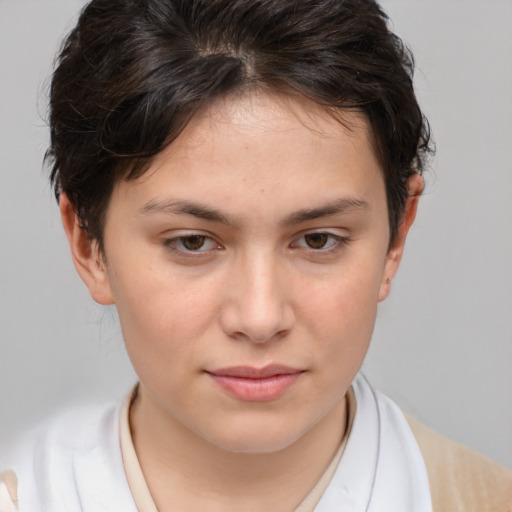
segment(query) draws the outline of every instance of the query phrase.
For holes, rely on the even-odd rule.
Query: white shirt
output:
[[[123,423],[128,421],[127,407],[110,405],[101,407],[86,407],[66,413],[40,428],[25,439],[9,464],[17,472],[19,483],[18,491],[20,512],[155,512],[156,508],[148,492],[143,505],[139,497],[136,505],[130,484],[133,486],[133,451],[130,466],[130,483],[127,478],[120,438]],[[432,512],[427,472],[419,447],[402,412],[389,398],[373,389],[362,375],[358,375],[352,385],[356,405],[351,429],[345,444],[338,451],[325,475],[297,510],[310,510],[313,506],[315,512]],[[127,441],[125,428],[123,451],[131,444],[131,436]],[[141,470],[136,479],[144,478]]]

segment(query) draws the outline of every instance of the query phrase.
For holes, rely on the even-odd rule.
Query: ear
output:
[[[387,253],[384,271],[382,281],[380,287],[378,299],[379,302],[385,299],[389,294],[391,287],[391,283],[398,269],[402,257],[406,239],[409,230],[415,219],[419,199],[424,188],[424,182],[422,177],[415,172],[408,180],[408,196],[398,231]]]
[[[66,194],[61,193],[60,198],[60,209],[63,226],[68,240],[74,265],[81,278],[89,290],[91,297],[98,303],[104,305],[114,304],[114,301],[103,256],[100,253],[97,242],[90,239],[86,230],[82,227],[75,209]]]

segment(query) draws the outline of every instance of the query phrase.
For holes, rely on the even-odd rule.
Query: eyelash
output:
[[[222,249],[222,246],[215,241],[212,237],[206,234],[198,233],[192,233],[163,240],[162,244],[168,251],[189,257],[198,257],[210,254],[217,249]],[[319,231],[308,232],[303,234],[290,244],[290,247],[302,250],[309,251],[314,254],[319,254],[327,255],[336,252],[345,248],[350,241],[349,237],[337,235],[329,232]],[[314,248],[309,246],[306,241],[305,245],[299,245],[298,241],[302,240],[311,235],[326,236],[326,244],[331,239],[331,244],[327,247]],[[190,241],[195,238],[203,239],[203,244],[196,250],[184,247],[183,244],[186,240]],[[205,250],[201,248],[208,243],[212,244],[215,246]]]
[[[214,244],[216,249],[221,248],[220,244],[216,243],[214,239],[210,236],[205,234],[199,233],[193,233],[184,235],[166,239],[162,242],[164,247],[171,252],[194,257],[198,257],[195,255],[202,255],[210,253],[213,249],[203,250],[199,247],[197,250],[189,249],[183,246],[183,242],[188,239],[189,241],[194,238],[200,238],[204,239],[204,242]],[[180,244],[182,247],[179,247]]]

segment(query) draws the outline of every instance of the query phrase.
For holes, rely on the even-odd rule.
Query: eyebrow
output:
[[[232,221],[224,214],[217,210],[199,203],[181,200],[172,200],[162,201],[150,200],[139,210],[139,214],[144,215],[155,213],[165,213],[181,215],[190,215],[195,217],[213,222],[217,222],[233,227],[236,223]],[[350,213],[369,209],[369,204],[365,201],[355,197],[346,197],[332,201],[317,208],[302,209],[292,213],[284,218],[282,224],[287,225],[299,224],[305,222],[338,214]]]
[[[364,200],[354,197],[346,197],[344,198],[338,199],[316,208],[299,210],[286,217],[284,221],[285,224],[299,224],[305,222],[338,214],[350,213],[360,211],[366,210],[369,208],[369,204]]]
[[[158,202],[160,201],[150,200],[140,210],[140,214],[144,215],[152,213],[168,213],[182,215],[189,215],[209,221],[221,223],[229,226],[234,225],[226,216],[217,210],[198,203],[181,200],[173,200]]]

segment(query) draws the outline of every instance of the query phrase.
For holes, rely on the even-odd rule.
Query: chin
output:
[[[216,435],[209,438],[205,437],[208,442],[227,452],[241,454],[266,454],[275,453],[285,449],[294,443],[300,438],[300,434],[293,432],[291,427],[279,427],[271,428],[268,424],[264,426],[260,426],[254,423],[249,427],[231,428],[219,435]]]
[[[243,439],[231,439],[217,444],[218,447],[224,451],[236,454],[260,455],[276,453],[285,449],[292,445],[295,440],[287,440],[281,439],[269,440],[268,438],[264,439],[259,438],[257,439],[249,439],[245,438]]]

